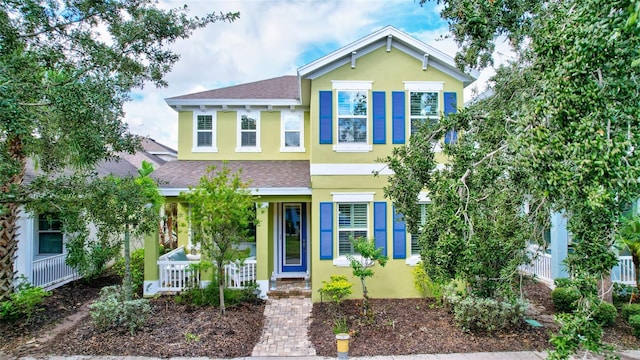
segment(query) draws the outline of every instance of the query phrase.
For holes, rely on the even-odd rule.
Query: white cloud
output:
[[[233,23],[219,22],[198,30],[188,39],[174,43],[171,48],[181,56],[180,60],[166,77],[170,87],[159,89],[149,85],[136,93],[136,101],[125,105],[126,119],[132,132],[149,136],[173,148],[177,148],[177,113],[166,105],[164,98],[295,73],[297,68],[310,61],[308,55],[322,56],[387,25],[392,25],[453,56],[457,48],[451,39],[436,41],[439,36],[447,33],[447,25],[437,17],[439,10],[433,2],[421,7],[415,2],[404,0],[344,0],[336,1],[278,0],[266,1],[248,0],[226,1],[198,0],[162,0],[159,5],[164,8],[176,8],[187,2],[191,16],[202,16],[209,12],[240,12],[240,18]]]

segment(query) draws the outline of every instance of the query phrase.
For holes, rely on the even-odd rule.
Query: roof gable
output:
[[[301,79],[314,79],[353,61],[382,47],[386,47],[387,52],[398,50],[408,54],[422,61],[424,65],[432,67],[461,81],[465,87],[477,79],[479,74],[473,70],[470,75],[456,68],[454,59],[433,47],[408,35],[392,26],[387,26],[367,36],[349,44],[308,64],[298,68],[298,74]]]

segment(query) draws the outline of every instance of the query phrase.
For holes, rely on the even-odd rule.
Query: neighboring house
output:
[[[161,191],[170,202],[179,202],[179,214],[188,214],[188,204],[180,203],[179,194],[197,183],[210,165],[220,166],[225,159],[232,171],[242,168],[242,178],[251,181],[251,188],[259,197],[255,243],[245,244],[256,258],[256,280],[263,293],[267,291],[272,274],[279,279],[310,277],[314,302],[320,300],[317,290],[331,275],[342,274],[353,280],[347,256],[354,253],[349,237],[371,237],[390,259],[386,267],[377,269],[368,286],[371,297],[395,298],[417,296],[411,271],[420,258],[418,244],[394,211],[393,203],[382,193],[391,170],[376,160],[390,154],[393,148],[407,143],[410,135],[421,122],[438,120],[441,115],[454,112],[462,105],[463,89],[476,79],[477,74],[470,75],[459,70],[451,57],[395,28],[388,26],[299,68],[297,75],[280,77],[165,99],[167,104],[178,113],[178,159],[161,166],[154,174],[161,182]],[[158,267],[145,268],[145,295],[149,296],[165,290]],[[150,236],[145,244],[147,265],[157,260],[157,241]],[[178,244],[192,250],[187,225],[178,230]],[[424,193],[418,200],[426,205],[428,198]],[[455,132],[448,134],[448,139],[456,139]],[[436,154],[436,158],[444,163],[444,156]]]
[[[21,211],[18,221],[18,248],[14,265],[14,269],[17,277],[24,276],[32,285],[42,287],[48,290],[55,288],[77,279],[77,275],[75,271],[65,264],[67,250],[65,246],[65,237],[61,230],[61,222],[55,213],[34,214]],[[173,150],[150,139],[142,138],[143,150],[133,154],[117,154],[121,159],[100,162],[95,169],[99,177],[111,174],[118,177],[137,176],[137,170],[141,165],[143,159],[151,163],[156,167],[168,162],[151,152],[161,149],[177,158],[177,153]],[[24,182],[29,183],[38,173],[32,161],[28,161]]]

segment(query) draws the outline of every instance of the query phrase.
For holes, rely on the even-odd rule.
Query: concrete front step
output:
[[[289,298],[293,297],[310,298],[311,296],[311,289],[306,289],[306,282],[302,279],[280,279],[276,281],[276,285],[274,290],[270,290],[267,292],[267,296],[272,299]]]

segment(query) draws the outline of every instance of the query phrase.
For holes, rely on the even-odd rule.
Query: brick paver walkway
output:
[[[306,297],[290,297],[279,299],[269,299],[265,308],[265,324],[261,338],[257,345],[253,348],[252,357],[260,356],[264,357],[271,356],[315,356],[316,352],[308,337],[307,333],[311,320],[312,303],[310,298]]]

